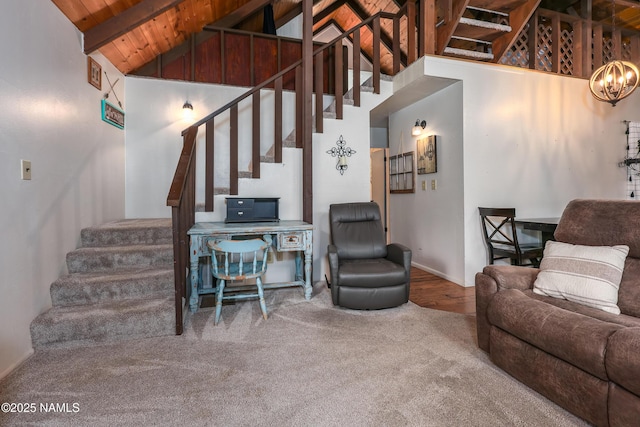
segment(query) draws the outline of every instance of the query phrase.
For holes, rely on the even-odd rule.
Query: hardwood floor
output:
[[[471,315],[475,315],[475,288],[471,287],[463,287],[428,272],[412,267],[411,272],[410,301],[420,306],[435,309],[465,314]]]

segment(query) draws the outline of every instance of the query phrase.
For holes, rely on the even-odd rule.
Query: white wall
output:
[[[314,280],[324,280],[324,275],[329,275],[328,264],[326,259],[327,247],[330,241],[329,216],[329,205],[335,203],[371,201],[370,170],[371,166],[370,151],[370,110],[391,95],[391,82],[381,81],[381,94],[361,93],[361,107],[344,105],[344,120],[325,120],[323,134],[313,134],[313,183],[314,263]],[[326,151],[336,146],[336,142],[342,134],[347,146],[353,149],[357,152],[348,159],[348,168],[342,176],[336,169],[336,158],[329,155]]]
[[[0,71],[0,108],[2,115],[0,122],[0,199],[3,205],[0,214],[0,294],[0,379],[32,352],[29,325],[34,318],[50,306],[49,285],[66,271],[65,254],[78,246],[81,228],[124,217],[124,132],[102,121],[100,103],[103,93],[87,83],[87,58],[82,52],[81,35],[52,2],[30,2],[5,2],[0,20],[0,49],[4,58]],[[32,180],[23,182],[20,178],[20,159],[32,160]],[[94,56],[113,81],[122,77],[106,59],[98,54]],[[123,101],[122,82],[117,96]],[[103,74],[103,89],[107,85]]]
[[[126,76],[126,87],[128,99],[127,113],[130,119],[126,134],[126,216],[130,218],[171,217],[171,210],[165,204],[183,144],[181,132],[192,123],[184,120],[182,116],[182,106],[187,99],[194,106],[195,121],[200,119],[246,92],[246,88]],[[239,105],[239,171],[250,171],[252,119],[251,101],[250,97]],[[259,190],[251,190],[251,184],[240,193],[245,197],[282,197],[281,219],[299,219],[298,205],[291,205],[293,210],[289,210],[288,195],[295,180],[290,180],[283,185],[274,184],[268,195]],[[273,145],[274,138],[273,123],[273,92],[265,90],[261,94],[262,103],[261,152],[264,156]],[[215,155],[217,159],[229,159],[229,115],[227,111],[215,119]],[[202,126],[198,133],[197,158],[197,203],[204,203],[204,165],[205,161],[204,142],[205,132]],[[286,91],[283,95],[283,139],[293,131],[295,114],[294,93]],[[229,187],[229,165],[227,161],[216,164],[214,187]],[[216,196],[214,214],[198,215],[198,221],[224,220],[225,215],[224,196]],[[261,176],[268,176],[268,168]],[[283,171],[285,175],[294,171]]]
[[[588,91],[588,81],[510,67],[454,60],[438,57],[426,57],[411,66],[396,83],[396,89],[407,84],[419,74],[460,80],[462,85],[463,153],[456,166],[462,167],[464,176],[464,282],[455,282],[473,287],[475,274],[487,263],[486,250],[481,235],[477,206],[514,206],[519,217],[559,216],[567,203],[574,198],[625,198],[626,171],[616,165],[624,156],[626,144],[624,120],[639,120],[640,91],[614,107],[594,100]],[[413,222],[395,223],[400,229],[392,229],[392,233],[406,235],[422,222],[423,210],[414,210],[407,218],[414,217]],[[444,101],[436,107],[441,111],[431,111],[424,118],[430,123],[431,114],[459,114],[457,103]],[[449,220],[431,222],[432,230],[445,227],[455,236],[460,230],[451,228]],[[447,182],[439,179],[437,191],[443,191]],[[457,251],[442,256],[458,257]],[[438,270],[439,266],[429,263],[427,267]],[[395,210],[401,209],[401,205],[395,204]],[[407,199],[396,197],[395,202]],[[435,100],[440,94],[431,95]],[[419,191],[415,197],[423,197]]]
[[[415,194],[392,194],[390,200],[391,222],[391,241],[404,244],[412,249],[412,265],[431,272],[456,283],[464,283],[464,259],[463,170],[462,166],[463,146],[462,131],[463,127],[462,112],[463,108],[462,91],[462,82],[458,82],[392,115],[389,121],[390,145],[390,155],[399,154],[401,133],[403,134],[402,152],[414,151],[414,171],[418,155],[416,141],[429,135],[436,135],[437,173],[415,175]],[[411,129],[417,119],[426,120],[427,124],[421,136],[411,136]],[[431,180],[436,180],[436,190],[432,190]],[[421,189],[424,181],[425,189]]]

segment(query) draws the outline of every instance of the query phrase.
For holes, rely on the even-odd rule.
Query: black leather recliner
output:
[[[394,307],[409,302],[411,250],[400,244],[386,244],[379,207],[373,202],[331,204],[329,213],[332,245],[327,246],[331,279],[331,289],[333,304],[353,309],[380,309]]]

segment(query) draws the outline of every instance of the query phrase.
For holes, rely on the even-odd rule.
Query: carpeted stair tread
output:
[[[169,335],[175,334],[175,320],[174,297],[158,298],[126,300],[91,305],[55,307],[40,315],[31,324],[31,333],[33,346],[37,349],[46,346],[54,346],[70,342],[109,342],[125,339]]]
[[[98,272],[102,271],[126,269],[138,266],[169,266],[173,265],[173,248],[172,244],[163,244],[159,245],[140,245],[124,246],[79,248],[67,254],[67,265],[69,273],[90,272]]]
[[[140,268],[121,270],[114,272],[104,272],[76,273],[62,276],[51,285],[51,296],[53,306],[79,305],[126,299],[141,298],[154,298],[170,296],[174,294],[174,272],[172,268],[140,267]]]
[[[163,219],[130,219],[114,221],[97,226],[84,228],[81,232],[81,241],[82,247],[116,246],[123,245],[166,244],[172,244],[172,228],[171,219]]]

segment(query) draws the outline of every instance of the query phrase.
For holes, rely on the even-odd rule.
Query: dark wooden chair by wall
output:
[[[505,259],[509,259],[512,265],[529,265],[538,267],[543,254],[543,248],[541,242],[533,243],[519,244],[517,236],[515,222],[515,208],[493,208],[479,207],[479,211],[482,221],[482,228],[484,235],[485,242],[489,252],[489,264],[494,264],[494,260]]]

